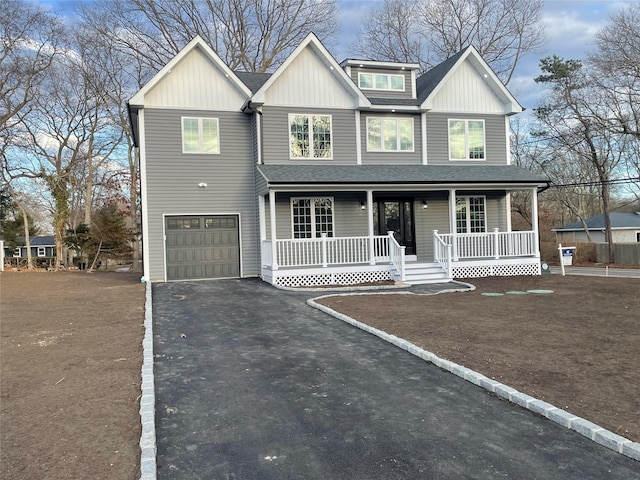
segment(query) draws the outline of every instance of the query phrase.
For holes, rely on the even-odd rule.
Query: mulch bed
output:
[[[432,296],[396,295],[370,295],[336,296],[323,299],[321,303],[370,325],[407,340],[448,360],[455,362],[595,423],[634,441],[640,441],[640,279],[546,275],[537,277],[500,277],[465,280],[478,288],[474,292],[448,293]],[[509,292],[525,292],[529,290],[553,290],[554,293],[505,294]],[[487,296],[482,293],[504,294],[500,296]]]
[[[0,404],[0,476],[4,479],[132,479],[139,477],[139,443],[140,433],[139,405],[144,309],[144,290],[139,274],[66,272],[20,273],[5,272],[0,275],[0,359],[1,363]]]

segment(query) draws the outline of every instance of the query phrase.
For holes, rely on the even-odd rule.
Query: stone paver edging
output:
[[[146,282],[145,317],[144,321],[145,333],[143,340],[143,363],[141,371],[142,382],[141,386],[140,413],[142,429],[139,445],[141,450],[140,463],[140,480],[157,480],[156,459],[155,403],[154,379],[153,366],[154,359],[153,354],[152,296],[152,283]]]
[[[307,304],[384,340],[412,354],[497,395],[502,398],[547,418],[554,422],[577,432],[603,446],[636,460],[640,461],[640,443],[632,441],[543,401],[537,399],[456,363],[446,360],[403,339],[363,323],[314,301],[337,295],[333,294],[322,296],[307,300]],[[414,294],[410,292],[401,292],[405,294]]]

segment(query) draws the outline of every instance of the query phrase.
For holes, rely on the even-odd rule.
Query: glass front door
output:
[[[399,244],[406,247],[405,254],[410,255],[415,255],[415,237],[414,224],[413,199],[404,199],[402,200],[381,200],[375,201],[373,206],[374,226],[377,235],[385,235],[390,231],[394,231],[394,236]]]

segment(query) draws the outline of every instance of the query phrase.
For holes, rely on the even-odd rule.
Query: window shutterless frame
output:
[[[486,161],[486,146],[485,123],[484,119],[463,119],[449,118],[447,123],[449,158],[450,161]]]
[[[333,160],[333,149],[332,116],[323,114],[289,113],[288,120],[289,158],[293,160],[303,159],[308,160]]]
[[[292,238],[319,238],[322,233],[326,233],[328,237],[335,237],[334,204],[334,197],[293,197],[290,199],[291,217],[291,224]]]
[[[219,118],[211,117],[181,117],[182,149],[182,153],[187,154],[220,154]]]
[[[407,118],[397,117],[372,117],[366,117],[367,152],[414,152],[414,119],[411,117]]]
[[[358,72],[358,85],[360,89],[367,90],[390,91],[405,92],[405,77],[401,74],[385,74],[369,72]]]
[[[456,196],[456,233],[485,233],[487,230],[486,207],[486,196]]]

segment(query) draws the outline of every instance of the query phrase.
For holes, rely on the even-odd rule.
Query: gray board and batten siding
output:
[[[254,147],[250,141],[252,116],[239,112],[222,112],[152,108],[144,108],[146,157],[146,201],[148,212],[148,244],[150,281],[165,281],[165,266],[164,215],[239,215],[239,220],[243,276],[254,276],[259,273],[258,246],[259,239],[254,176]],[[182,154],[181,120],[183,116],[219,118],[220,154]],[[207,183],[207,188],[198,188],[199,183]]]
[[[327,109],[311,108],[264,106],[262,112],[262,117],[263,163],[267,164],[286,163],[310,163],[357,164],[355,112],[353,109]],[[332,123],[332,137],[333,159],[290,159],[289,128],[289,114],[311,114],[330,115]]]

